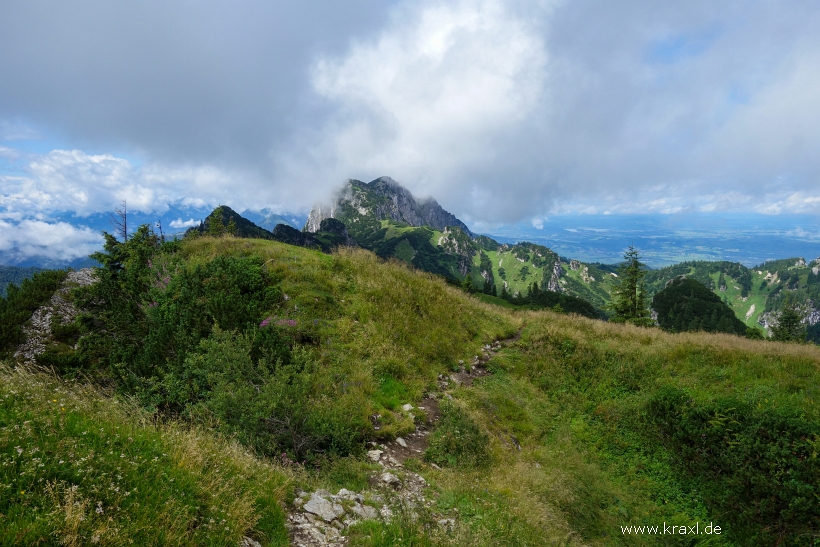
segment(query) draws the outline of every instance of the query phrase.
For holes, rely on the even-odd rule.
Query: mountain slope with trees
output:
[[[693,279],[679,277],[670,281],[664,289],[656,294],[652,301],[652,308],[657,314],[657,320],[661,328],[674,332],[698,331],[713,332],[723,332],[745,336],[747,328],[745,324],[737,318],[733,310],[726,305],[717,295],[701,283]]]

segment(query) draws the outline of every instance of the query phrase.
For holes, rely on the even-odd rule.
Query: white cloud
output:
[[[420,196],[433,195],[446,208],[474,225],[497,225],[564,211],[592,214],[751,211],[781,214],[818,211],[816,186],[820,176],[820,71],[820,3],[809,0],[788,3],[692,0],[684,3],[538,0],[359,0],[308,4],[252,1],[239,6],[203,1],[199,17],[192,21],[184,1],[117,10],[95,0],[83,5],[42,10],[0,6],[0,42],[20,54],[0,57],[0,140],[33,138],[39,129],[72,145],[85,142],[96,151],[139,151],[141,164],[119,155],[63,150],[34,155],[0,146],[0,210],[24,212],[26,217],[63,209],[81,215],[109,211],[125,198],[132,210],[164,211],[168,204],[262,208],[289,211],[306,208],[350,177],[366,180],[388,174]],[[146,33],[111,33],[110,28],[127,28],[136,21]]]
[[[37,213],[68,211],[82,217],[92,214],[110,212],[124,200],[130,211],[151,212],[165,212],[170,204],[200,207],[224,204],[237,208],[281,208],[281,193],[271,186],[264,187],[258,175],[209,165],[170,165],[158,162],[150,162],[137,166],[128,160],[111,154],[89,154],[80,150],[56,150],[43,154],[33,154],[7,148],[0,151],[17,159],[22,175],[0,176],[0,210],[24,212],[27,217]]]
[[[170,227],[177,229],[187,228],[197,226],[198,226],[200,222],[192,218],[186,221],[184,221],[180,218],[177,219],[170,222]]]
[[[800,214],[811,214],[820,215],[820,195],[808,195],[803,192],[796,192],[786,196],[769,195],[767,200],[756,207],[756,211],[765,214],[781,214],[785,213]]]
[[[102,242],[102,234],[86,227],[76,227],[65,222],[50,223],[39,220],[25,219],[18,222],[0,220],[0,253],[2,253],[4,263],[12,263],[35,258],[59,261],[69,261],[87,256],[100,249]]]
[[[322,129],[310,149],[317,150],[309,165],[285,161],[298,177],[321,177],[339,181],[351,176],[367,178],[390,173],[411,186],[416,193],[446,199],[445,194],[470,194],[467,173],[505,162],[505,141],[530,120],[530,116],[544,99],[547,56],[541,24],[543,7],[520,9],[500,0],[483,0],[476,2],[461,1],[450,3],[431,1],[403,4],[397,7],[390,24],[373,40],[356,42],[342,58],[323,57],[313,69],[315,91],[337,108],[337,116]]]

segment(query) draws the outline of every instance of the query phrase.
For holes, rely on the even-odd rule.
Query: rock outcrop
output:
[[[70,291],[77,287],[93,284],[96,280],[93,270],[90,267],[76,271],[71,271],[64,282],[47,303],[34,311],[28,325],[23,327],[25,339],[13,356],[19,363],[32,364],[36,361],[36,357],[44,352],[54,341],[51,328],[52,321],[56,319],[61,324],[68,324],[74,322],[78,312],[69,295]]]
[[[311,211],[304,229],[308,232],[319,232],[321,221],[327,218],[336,218],[346,223],[347,217],[354,214],[371,216],[378,220],[391,220],[414,226],[429,226],[441,231],[450,226],[457,226],[472,237],[473,235],[464,223],[452,214],[443,209],[433,198],[418,200],[405,188],[389,177],[381,177],[368,183],[356,180],[348,180],[345,186],[337,195],[333,203],[326,205],[316,205]]]

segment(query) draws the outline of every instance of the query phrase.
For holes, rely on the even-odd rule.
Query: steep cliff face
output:
[[[466,275],[471,269],[473,258],[477,251],[476,247],[469,235],[465,230],[458,227],[448,227],[443,230],[443,235],[439,238],[437,243],[445,252],[458,258],[458,270],[461,275]],[[483,273],[481,277],[487,277]]]
[[[441,231],[450,226],[456,226],[472,237],[473,235],[464,223],[441,207],[434,199],[418,200],[405,188],[389,177],[381,177],[368,183],[356,180],[349,180],[330,205],[316,205],[311,211],[304,230],[310,232],[318,231],[321,221],[326,218],[336,218],[347,224],[356,216],[369,216],[379,220],[391,220],[414,226],[429,226]]]

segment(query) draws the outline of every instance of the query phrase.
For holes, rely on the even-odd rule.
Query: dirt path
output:
[[[428,394],[417,407],[406,403],[400,410],[414,419],[423,413],[424,420],[418,421],[414,432],[384,443],[370,442],[367,457],[382,468],[370,477],[370,490],[359,493],[342,489],[336,494],[322,490],[311,493],[300,491],[287,518],[292,547],[345,547],[348,539],[343,532],[349,526],[362,520],[373,519],[390,520],[395,512],[401,508],[412,511],[415,507],[432,505],[432,500],[426,499],[427,482],[422,476],[405,468],[404,464],[410,458],[420,459],[429,445],[429,438],[440,415],[439,407],[441,399],[453,398],[448,391],[457,386],[470,386],[475,379],[489,375],[486,365],[499,350],[520,340],[523,326],[515,336],[483,346],[481,355],[475,355],[469,366],[460,361],[460,371],[439,376],[439,392]],[[443,528],[454,526],[454,520],[442,518],[437,522]]]

